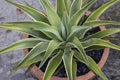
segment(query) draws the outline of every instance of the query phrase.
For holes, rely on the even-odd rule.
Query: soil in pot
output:
[[[94,59],[96,63],[100,63],[99,62],[102,56],[104,50],[102,49],[100,50],[95,50],[86,52],[88,56],[90,56]],[[89,72],[90,70],[87,66],[80,62],[77,62],[77,76],[80,76],[85,74]],[[67,77],[64,66],[63,66],[63,62],[62,62],[59,68],[60,68],[54,75],[60,77]],[[87,32],[85,36],[87,36],[95,33],[101,30],[99,28],[95,28]],[[40,68],[44,73],[47,66],[49,59],[48,59],[44,65]],[[39,66],[40,62],[39,62],[35,64],[37,65],[35,66]],[[62,67],[61,67],[61,66],[62,66]]]

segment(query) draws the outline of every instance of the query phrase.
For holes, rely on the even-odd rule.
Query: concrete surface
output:
[[[21,60],[23,59],[23,57],[22,50],[18,50],[16,51],[9,52],[6,54],[0,55],[0,80],[37,80],[37,79],[31,72],[25,73],[25,68],[20,70],[13,74],[11,74],[11,73],[13,66]],[[21,14],[17,11],[16,7],[13,6],[7,3],[3,0],[0,0],[0,22],[1,24],[7,22],[25,20],[31,19],[23,13]],[[120,52],[111,49],[110,55],[108,60],[106,64],[103,69],[104,73],[106,74],[109,79],[110,80],[120,80]],[[1,49],[9,45],[10,44],[19,40],[22,39],[23,35],[20,33],[14,31],[2,29],[0,29],[0,49]],[[102,15],[101,19],[105,19],[110,20],[120,21],[120,3],[119,3],[115,5],[108,10]],[[40,0],[13,0],[20,3],[24,3],[24,1],[26,1],[35,7],[39,10],[43,10],[42,9],[38,2]],[[110,0],[98,0],[97,3],[90,9],[92,10],[96,9],[99,6]],[[112,41],[116,44],[120,45],[120,41]],[[119,36],[120,33],[116,34],[111,36]],[[102,80],[98,77],[96,77],[95,80]],[[117,26],[109,26],[112,27],[119,27]],[[53,1],[55,0],[50,0]]]

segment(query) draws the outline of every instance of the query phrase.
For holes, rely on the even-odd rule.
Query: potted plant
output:
[[[94,11],[91,14],[87,15],[86,13],[91,6],[97,1],[95,0],[90,0],[92,1],[86,0],[72,0],[74,1],[68,0],[57,0],[57,7],[55,8],[50,4],[48,0],[40,0],[40,1],[42,5],[45,10],[45,14],[42,13],[37,10],[31,6],[27,4],[28,5],[24,5],[13,2],[10,0],[5,0],[9,3],[19,8],[28,14],[32,19],[32,21],[27,21],[11,22],[3,24],[0,25],[0,28],[2,28],[19,31],[27,34],[27,38],[24,39],[14,43],[6,48],[0,50],[0,54],[6,53],[6,52],[18,49],[25,49],[24,52],[28,52],[24,59],[19,63],[16,65],[14,69],[15,71],[21,68],[28,66],[28,70],[35,68],[32,72],[36,71],[41,74],[37,74],[40,78],[38,79],[48,80],[52,79],[53,80],[65,80],[68,78],[70,80],[87,80],[91,79],[94,75],[95,74],[99,76],[104,80],[108,80],[107,78],[101,70],[100,68],[105,64],[103,63],[101,64],[102,60],[105,63],[107,56],[104,55],[108,55],[109,49],[107,48],[117,49],[115,50],[120,50],[120,46],[118,46],[106,40],[109,36],[110,35],[115,33],[120,32],[120,28],[114,28],[105,30],[105,29],[100,30],[102,27],[99,28],[99,26],[106,25],[120,25],[120,23],[118,22],[112,21],[100,20],[98,19],[104,11],[105,11],[110,7],[116,3],[120,1],[120,0],[111,0]],[[89,72],[82,76],[84,78],[79,77],[79,69],[82,68],[84,71],[84,68],[78,66],[80,65],[87,66],[92,72],[86,71]],[[96,54],[96,56],[100,54],[101,56],[98,65],[96,63],[95,59],[91,58],[88,54],[88,52],[92,53],[91,52]],[[66,79],[64,75],[61,79],[57,74],[63,70],[62,74],[66,74],[67,78]],[[86,74],[91,76],[87,78]],[[45,69],[44,76],[42,70],[43,72]],[[57,75],[58,77],[53,76],[53,75]],[[38,75],[42,75],[42,77],[40,76]],[[42,71],[38,70],[41,69]],[[99,53],[94,53],[97,52]]]

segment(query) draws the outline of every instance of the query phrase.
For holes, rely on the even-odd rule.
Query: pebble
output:
[[[11,79],[12,80],[25,80],[25,78],[24,74],[18,74],[14,75]]]
[[[38,79],[30,78],[28,78],[26,79],[24,80],[36,80]]]
[[[2,68],[0,68],[0,73],[3,73],[4,69]]]

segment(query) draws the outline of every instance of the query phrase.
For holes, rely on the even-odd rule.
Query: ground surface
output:
[[[13,74],[11,74],[11,73],[13,66],[21,60],[23,59],[22,49],[17,51],[13,51],[6,54],[0,55],[0,80],[37,80],[37,79],[31,72],[25,73],[25,69],[20,70]],[[30,18],[28,17],[23,13],[18,12],[18,10],[13,6],[7,3],[3,0],[0,0],[0,22],[1,24],[9,21],[13,21],[26,20]],[[106,74],[109,79],[110,80],[120,80],[120,53],[119,51],[111,50],[109,58],[107,61],[106,65],[103,68],[104,73]],[[22,39],[23,35],[20,33],[14,31],[2,29],[0,29],[0,49],[1,49],[18,40]],[[112,7],[103,14],[101,18],[104,19],[111,20],[120,21],[120,2]],[[29,3],[40,10],[42,10],[42,9],[38,2],[40,0],[13,0],[22,3],[25,1],[29,2]],[[97,3],[90,9],[92,10],[96,9],[99,6],[110,0],[98,0]],[[116,44],[120,45],[120,41],[112,41]],[[118,36],[119,38],[120,33],[116,34],[111,36]],[[101,80],[98,76],[95,80]],[[119,27],[117,26],[109,26],[112,27]],[[55,0],[50,0],[53,1]]]

